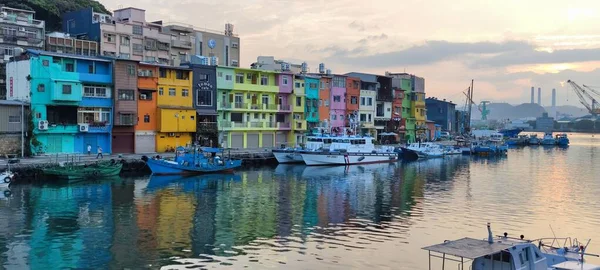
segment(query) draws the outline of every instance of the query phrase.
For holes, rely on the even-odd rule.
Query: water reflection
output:
[[[573,164],[592,165],[591,161],[581,163],[596,152],[575,144],[569,148],[521,148],[512,150],[507,158],[473,158],[461,156],[415,162],[344,167],[312,167],[289,165],[243,171],[232,174],[219,174],[194,177],[155,177],[136,179],[119,179],[87,184],[44,186],[17,186],[9,200],[0,200],[0,260],[5,268],[90,268],[193,267],[246,266],[275,267],[285,264],[293,269],[295,263],[302,264],[297,268],[354,268],[379,266],[418,269],[424,265],[417,262],[420,246],[462,236],[482,237],[482,224],[490,220],[500,227],[529,234],[550,223],[567,233],[581,231],[586,232],[600,225],[600,220],[592,217],[600,204],[594,197],[600,189],[600,184],[588,181],[599,170],[593,167],[576,182],[569,181],[569,171],[573,172]],[[561,217],[567,220],[578,220],[577,224],[567,227]]]

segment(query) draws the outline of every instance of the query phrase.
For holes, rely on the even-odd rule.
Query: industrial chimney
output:
[[[541,88],[538,88],[538,105],[542,106],[541,105]]]
[[[533,87],[531,87],[531,104],[534,104],[534,94],[535,88]]]
[[[552,108],[555,108],[556,106],[556,89],[553,88],[552,91]]]

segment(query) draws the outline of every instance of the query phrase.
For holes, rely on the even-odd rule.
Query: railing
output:
[[[278,125],[279,123],[279,128],[289,128],[287,129],[291,128],[291,123],[287,122],[279,122]]]
[[[218,129],[217,126],[217,122],[201,122],[197,123],[197,130],[204,131],[215,131]]]
[[[279,110],[285,111],[289,111],[291,110],[291,106],[289,105],[279,105]]]
[[[265,122],[250,122],[250,127],[256,128],[260,128],[264,127],[263,123]]]

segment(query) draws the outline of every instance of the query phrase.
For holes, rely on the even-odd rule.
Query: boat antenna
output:
[[[553,234],[555,240],[556,239],[557,239],[556,235],[550,223],[549,225],[550,229]],[[559,246],[560,247],[562,248],[560,244],[560,241],[556,241],[556,242]]]
[[[494,243],[493,239],[493,235],[491,229],[490,223],[488,221],[487,225],[488,233],[488,243],[490,244]]]

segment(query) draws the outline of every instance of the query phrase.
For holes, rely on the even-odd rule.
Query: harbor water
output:
[[[21,185],[13,187],[11,197],[0,199],[0,264],[7,269],[63,269],[67,268],[110,269],[196,269],[209,268],[242,269],[284,268],[289,269],[338,269],[359,268],[382,269],[427,269],[427,253],[421,247],[468,236],[483,239],[487,237],[486,223],[490,222],[495,234],[524,235],[528,238],[567,236],[593,240],[587,252],[600,254],[600,137],[587,134],[568,134],[572,144],[567,148],[537,146],[510,149],[506,158],[480,158],[459,156],[413,162],[343,167],[308,167],[301,165],[283,165],[242,170],[231,174],[215,174],[188,178],[170,177],[121,178],[89,183],[73,184]],[[589,258],[590,262],[600,264],[598,258]]]

